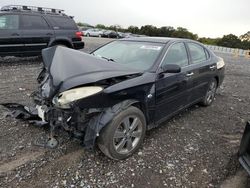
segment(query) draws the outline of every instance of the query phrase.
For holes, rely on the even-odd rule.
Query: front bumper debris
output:
[[[10,111],[5,115],[8,116],[18,119],[26,120],[30,121],[35,120],[40,120],[40,118],[38,116],[38,112],[36,107],[30,107],[15,103],[3,103],[5,104],[0,104],[1,105],[8,109]]]
[[[132,100],[126,100],[111,107],[105,108],[98,108],[82,109],[78,107],[67,109],[62,109],[51,106],[42,105],[38,105],[35,107],[28,107],[23,105],[17,104],[1,104],[11,111],[9,114],[13,117],[19,119],[24,120],[37,125],[49,125],[49,129],[50,131],[47,140],[42,142],[42,144],[35,144],[42,146],[50,148],[55,148],[59,143],[57,139],[59,135],[60,130],[65,130],[62,132],[67,132],[70,138],[76,138],[81,140],[84,148],[89,149],[93,149],[95,145],[96,139],[99,135],[101,131],[101,129],[110,123],[115,116],[117,114],[131,105],[138,101]]]
[[[250,176],[250,122],[247,122],[243,135],[241,141],[239,152],[239,161],[244,168],[248,173]]]

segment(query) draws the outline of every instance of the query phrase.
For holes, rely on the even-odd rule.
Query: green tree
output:
[[[181,38],[187,38],[191,39],[196,40],[198,39],[198,35],[196,34],[194,34],[190,32],[185,28],[180,27],[176,27],[178,28],[173,32],[172,37]]]
[[[140,34],[146,35],[149,36],[158,36],[158,31],[157,27],[156,27],[152,25],[144,25],[146,26],[142,26],[140,29]]]
[[[173,34],[175,30],[173,27],[169,26],[164,26],[160,28],[159,27],[157,34],[158,32],[158,36],[165,37],[171,37]]]
[[[230,34],[228,35],[224,35],[217,43],[217,45],[231,48],[239,48],[243,47],[241,45],[241,41],[236,35]]]
[[[85,26],[83,25],[85,24],[81,22],[77,22],[77,25],[81,27]]]
[[[139,34],[139,30],[140,31],[138,27],[136,26],[129,26],[127,30],[127,32],[129,32],[135,34]]]
[[[250,41],[250,31],[248,31],[248,32],[244,34],[239,37],[242,41]]]
[[[250,41],[246,40],[245,40],[241,42],[241,49],[248,50],[250,50]]]
[[[120,25],[116,24],[114,25],[112,25],[107,28],[110,30],[119,31],[123,31],[122,27]]]
[[[102,24],[98,24],[94,27],[101,29],[106,29],[106,26]]]
[[[211,38],[207,38],[203,37],[201,38],[199,38],[198,41],[204,44],[213,45],[217,45],[217,44],[220,39],[221,38],[214,38],[216,39]]]

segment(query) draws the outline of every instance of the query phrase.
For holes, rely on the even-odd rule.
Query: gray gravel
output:
[[[70,139],[64,135],[58,148],[52,150],[39,147],[33,144],[36,139],[46,135],[46,130],[26,123],[4,118],[4,109],[0,107],[0,187],[200,187],[218,187],[223,184],[223,187],[228,187],[227,182],[234,186],[234,178],[240,177],[241,185],[235,187],[249,187],[250,183],[246,174],[239,165],[236,156],[246,121],[250,119],[250,60],[245,58],[235,58],[229,55],[220,54],[225,59],[227,68],[225,81],[219,90],[214,104],[207,108],[196,105],[170,120],[159,127],[148,132],[142,148],[133,156],[123,161],[112,161],[105,157],[99,150],[85,151],[80,145],[79,141]],[[36,79],[41,67],[41,57],[33,58],[0,58],[0,103],[9,102],[15,102],[25,104],[31,103],[29,96],[36,87]],[[86,45],[84,51],[88,52],[109,41],[109,39],[89,38],[84,38]]]

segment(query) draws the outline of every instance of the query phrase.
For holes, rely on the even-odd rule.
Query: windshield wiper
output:
[[[103,56],[98,55],[94,53],[92,53],[92,55],[103,58],[104,59],[108,61],[116,62],[114,59],[105,57]]]
[[[116,62],[114,59],[101,56],[101,58],[102,58],[108,61]]]

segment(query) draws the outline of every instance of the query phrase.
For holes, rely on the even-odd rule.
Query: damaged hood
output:
[[[82,52],[59,46],[55,47],[44,49],[42,52],[44,66],[49,74],[52,81],[53,87],[58,88],[60,87],[59,91],[61,92],[74,87],[90,83],[94,83],[101,80],[122,76],[131,75],[141,73],[141,71],[132,69],[118,63],[114,62],[108,61],[104,59]]]

